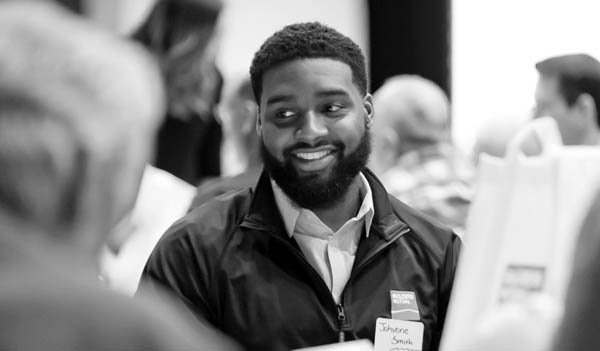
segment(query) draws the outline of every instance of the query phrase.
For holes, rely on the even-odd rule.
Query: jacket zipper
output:
[[[344,329],[347,325],[347,320],[344,308],[343,306],[344,294],[351,281],[365,266],[373,260],[376,255],[391,244],[400,236],[405,234],[411,230],[407,228],[396,235],[386,244],[374,251],[361,265],[349,279],[341,294],[341,301],[338,305],[334,300],[330,290],[323,281],[321,277],[302,255],[298,254],[298,249],[278,236],[277,233],[270,231],[265,231],[285,246],[289,248],[292,253],[306,266],[313,276],[317,277],[320,282],[326,289],[330,299],[336,307],[337,313],[338,329],[338,342],[345,342],[345,334]],[[257,230],[264,231],[264,229],[262,228],[252,226],[248,226],[249,228]]]
[[[341,342],[345,342],[345,334],[343,329],[346,323],[346,318],[344,309],[342,303],[338,304],[337,305],[338,316],[337,314],[338,322],[338,329],[339,327],[338,336],[338,342],[343,343]]]
[[[409,232],[411,228],[406,228],[391,239],[387,244],[380,247],[375,251],[356,269],[354,274],[350,276],[341,294],[341,302],[337,304],[338,318],[338,326],[339,330],[338,335],[338,342],[344,342],[345,338],[344,327],[347,325],[345,311],[343,305],[344,297],[346,289],[354,278],[356,276],[378,255],[378,253],[385,249],[399,237]]]
[[[344,328],[347,327],[347,320],[344,308],[341,301],[338,305],[334,300],[330,290],[323,281],[321,277],[304,257],[297,252],[298,250],[292,245],[276,235],[276,233],[270,232],[271,235],[279,241],[285,246],[289,248],[292,253],[305,265],[315,278],[317,278],[320,283],[324,287],[331,302],[336,306],[338,327],[338,342],[345,342],[345,335]]]

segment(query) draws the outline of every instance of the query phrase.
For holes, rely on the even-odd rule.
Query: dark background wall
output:
[[[450,84],[451,79],[450,64],[451,51],[450,24],[450,18],[451,0],[368,0],[369,8],[370,36],[371,92],[380,87],[386,78],[398,74],[418,74],[435,82],[451,97]]]

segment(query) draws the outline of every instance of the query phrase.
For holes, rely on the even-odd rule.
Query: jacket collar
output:
[[[255,229],[277,233],[283,237],[287,237],[284,223],[275,201],[268,174],[264,169],[258,180],[249,210],[242,222],[242,225]],[[392,207],[386,190],[382,184],[372,172],[368,168],[362,171],[370,185],[373,197],[374,207],[374,217],[371,226],[371,231],[377,234],[387,241],[392,240],[398,232],[402,232],[409,226],[393,213]]]

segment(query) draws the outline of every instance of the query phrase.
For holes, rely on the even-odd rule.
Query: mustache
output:
[[[298,149],[314,148],[331,145],[337,149],[343,154],[345,147],[343,143],[339,141],[334,141],[320,140],[314,143],[303,142],[299,142],[286,148],[282,152],[283,156],[287,158],[287,157],[291,156],[292,152]]]

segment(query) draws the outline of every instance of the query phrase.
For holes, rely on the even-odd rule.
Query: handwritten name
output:
[[[391,343],[394,345],[398,345],[396,344],[403,345],[413,345],[413,343],[411,339],[402,339],[394,335],[392,338]]]
[[[401,328],[390,326],[388,323],[384,322],[379,322],[379,331],[382,332],[389,332],[397,334],[409,334],[409,332],[408,328]]]

